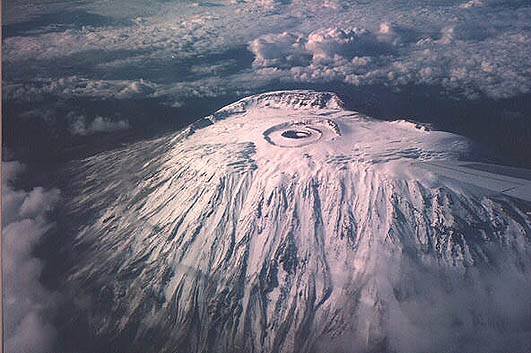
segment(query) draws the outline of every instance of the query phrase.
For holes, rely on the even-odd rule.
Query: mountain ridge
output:
[[[473,350],[482,341],[493,345],[484,348],[526,347],[529,277],[529,252],[531,224],[527,216],[511,198],[486,195],[483,190],[447,180],[414,165],[421,160],[455,160],[469,155],[471,143],[463,137],[439,131],[429,131],[407,122],[385,122],[342,109],[339,98],[331,93],[298,91],[255,95],[221,109],[191,129],[121,150],[100,154],[82,162],[72,183],[81,190],[68,206],[75,218],[91,213],[74,238],[74,248],[78,261],[68,278],[74,291],[90,293],[90,323],[100,333],[120,342],[129,337],[132,351],[150,351],[149,342],[157,341],[162,352],[341,352]],[[511,316],[506,302],[501,300],[498,275],[513,292],[513,304],[521,313]],[[493,326],[506,333],[505,341],[492,342]],[[285,130],[300,133],[301,138],[285,137]]]

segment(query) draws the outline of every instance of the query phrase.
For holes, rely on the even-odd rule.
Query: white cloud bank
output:
[[[37,74],[30,82],[8,82],[7,93],[18,99],[28,99],[44,85],[58,87],[53,93],[61,96],[92,95],[99,97],[127,98],[143,96],[152,97],[168,97],[172,101],[180,101],[189,96],[224,94],[239,87],[257,90],[277,80],[308,83],[338,81],[361,87],[376,84],[393,86],[414,85],[429,85],[440,86],[458,96],[472,98],[479,96],[495,98],[512,97],[531,92],[531,30],[528,25],[531,14],[531,4],[519,1],[509,4],[493,0],[451,1],[444,4],[411,1],[406,3],[387,1],[371,2],[294,0],[290,1],[227,1],[208,6],[198,2],[179,2],[162,5],[158,13],[135,18],[129,26],[71,28],[64,31],[7,38],[4,43],[5,61],[13,65],[23,65],[30,58],[43,65],[58,59],[70,60],[77,55],[90,55],[91,51],[116,52],[123,51],[123,55],[106,59],[98,52],[89,63],[106,72],[141,65],[149,71],[163,60],[169,72],[178,70],[186,60],[198,61],[194,68],[196,74],[168,82],[164,73],[147,81],[132,80],[124,74],[122,79],[107,80],[102,77],[87,77],[82,74],[60,78]],[[209,68],[223,63],[200,59],[223,54],[245,46],[255,55],[253,67],[241,65],[239,71],[220,76],[215,70],[208,75]],[[118,12],[108,10],[109,4],[96,1],[88,9],[102,14]],[[228,55],[227,60],[241,59],[240,54]],[[79,82],[85,82],[87,88],[79,88]]]
[[[281,76],[302,82],[326,82],[337,81],[359,86],[378,84],[397,86],[412,84],[440,85],[454,91],[460,91],[470,98],[482,95],[498,98],[520,95],[531,91],[531,83],[529,75],[531,68],[531,62],[523,57],[516,61],[518,44],[527,49],[531,49],[531,37],[520,34],[504,34],[495,39],[484,39],[489,45],[478,47],[477,42],[460,40],[458,36],[475,36],[471,33],[463,34],[463,28],[452,26],[442,28],[438,39],[431,37],[422,38],[410,44],[400,33],[400,28],[395,28],[388,23],[381,23],[379,30],[372,32],[365,29],[332,27],[314,31],[306,35],[286,32],[275,35],[268,34],[252,41],[249,47],[255,56],[254,64],[257,69],[272,68],[283,71]]]
[[[41,187],[35,187],[31,191],[15,190],[12,184],[17,176],[23,171],[24,166],[17,162],[2,162],[2,218],[4,289],[4,302],[5,348],[6,352],[29,353],[49,352],[56,332],[50,321],[50,312],[54,307],[56,299],[55,294],[50,292],[41,285],[39,279],[43,266],[42,262],[33,256],[33,249],[43,236],[52,226],[47,219],[47,213],[51,211],[60,198],[58,189],[46,190]]]

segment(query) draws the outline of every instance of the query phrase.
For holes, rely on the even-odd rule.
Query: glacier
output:
[[[381,121],[344,108],[340,98],[331,92],[281,91],[247,97],[193,123],[182,131],[90,157],[69,166],[70,197],[64,206],[76,226],[70,238],[75,263],[64,282],[83,302],[79,309],[97,335],[108,337],[114,350],[138,352],[358,352],[529,351],[531,347],[531,221],[522,200],[486,192],[483,188],[445,177],[421,167],[424,161],[476,160],[478,147],[464,137],[405,120]]]

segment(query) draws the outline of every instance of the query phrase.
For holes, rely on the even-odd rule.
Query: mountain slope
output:
[[[75,293],[88,293],[91,308],[85,312],[93,328],[123,346],[121,351],[196,352],[256,352],[465,351],[531,348],[530,252],[531,223],[518,201],[505,197],[492,197],[479,188],[445,179],[416,166],[416,161],[473,158],[472,145],[464,138],[404,121],[384,122],[342,109],[341,101],[332,93],[294,91],[268,93],[243,99],[195,123],[177,134],[91,157],[73,168],[72,189],[79,191],[67,206],[73,219],[81,220],[73,245],[77,264],[67,279]]]

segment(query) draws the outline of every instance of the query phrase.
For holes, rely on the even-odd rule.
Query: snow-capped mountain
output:
[[[531,222],[519,200],[486,192],[484,188],[441,176],[421,166],[426,161],[454,161],[473,158],[471,142],[460,136],[431,129],[406,121],[383,122],[342,108],[342,101],[332,93],[293,91],[268,93],[246,98],[194,123],[179,133],[91,157],[73,168],[71,189],[80,190],[67,205],[73,219],[82,220],[73,241],[76,265],[68,277],[73,291],[89,298],[82,315],[88,315],[92,329],[123,345],[122,351],[201,352],[401,352],[486,351],[507,348],[525,350],[531,348],[530,251]]]

